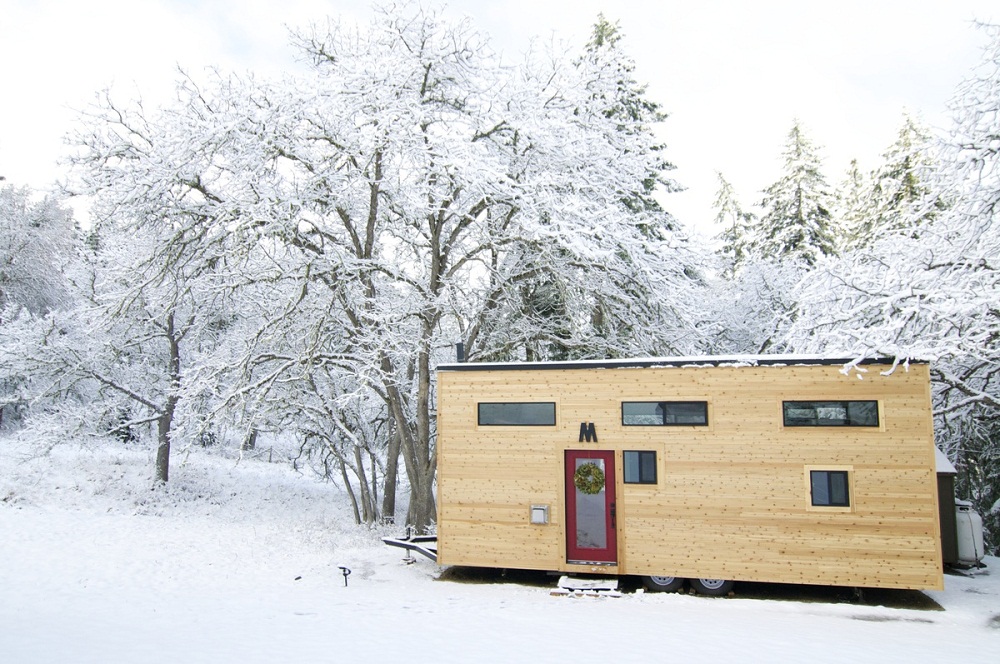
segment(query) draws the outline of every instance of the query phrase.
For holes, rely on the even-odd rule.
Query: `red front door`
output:
[[[613,451],[566,450],[565,455],[565,468],[567,543],[567,561],[573,563],[617,564],[615,485],[615,464]]]

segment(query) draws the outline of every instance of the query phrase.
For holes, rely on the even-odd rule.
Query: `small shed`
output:
[[[958,563],[958,543],[955,498],[955,478],[957,474],[957,470],[947,457],[939,448],[935,447],[935,458],[938,488],[939,510],[939,515],[941,527],[942,551],[942,562],[946,565],[954,565]]]

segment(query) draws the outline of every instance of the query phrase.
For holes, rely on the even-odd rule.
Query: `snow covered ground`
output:
[[[409,566],[401,564],[402,552],[380,544],[381,532],[353,526],[346,498],[337,488],[293,471],[289,465],[250,459],[238,460],[199,449],[175,457],[170,486],[154,492],[148,489],[152,460],[149,451],[122,447],[63,445],[45,456],[30,456],[22,442],[0,437],[0,662],[565,662],[758,661],[781,662],[916,662],[995,661],[1000,649],[1000,559],[988,559],[990,570],[973,578],[946,576],[946,590],[927,593],[944,611],[837,602],[820,593],[810,601],[746,598],[738,586],[735,600],[631,592],[617,598],[551,597],[549,587],[526,583],[469,583],[437,579],[442,570],[424,558]],[[339,565],[352,569],[346,588]]]

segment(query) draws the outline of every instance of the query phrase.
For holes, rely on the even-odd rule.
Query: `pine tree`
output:
[[[667,116],[661,109],[660,104],[646,97],[646,86],[634,80],[635,62],[620,45],[623,36],[618,22],[612,23],[600,12],[582,58],[596,68],[610,72],[608,79],[614,82],[614,89],[594,90],[603,99],[605,117],[618,121],[619,130],[629,134],[643,134],[652,135],[652,125],[664,121]],[[658,186],[666,193],[683,189],[674,180],[664,177],[665,173],[676,167],[662,155],[666,145],[658,142],[653,146],[653,151],[661,155],[655,168],[649,172],[643,182],[640,190],[632,192],[623,192],[623,203],[632,211],[661,213],[660,220],[664,230],[671,231],[678,229],[678,225],[671,215],[666,213],[653,195]],[[655,232],[654,228],[643,228],[647,232]]]
[[[782,177],[765,191],[761,206],[764,212],[756,227],[751,249],[762,257],[781,258],[788,257],[803,261],[810,266],[815,265],[821,255],[835,254],[835,244],[828,186],[821,170],[821,161],[818,150],[803,132],[800,124],[797,120],[789,133],[784,152],[784,171]]]
[[[952,106],[954,121],[948,136],[930,153],[914,123],[906,122],[895,145],[886,153],[885,164],[876,171],[874,188],[880,199],[870,233],[858,239],[866,244],[807,274],[799,289],[798,319],[787,335],[795,352],[848,352],[857,357],[896,357],[903,365],[908,358],[933,358],[931,370],[936,442],[960,470],[957,485],[984,515],[996,516],[996,502],[1000,494],[1000,310],[1000,263],[1000,151],[996,150],[1000,124],[996,101],[1000,98],[1000,26],[982,26],[991,40],[982,63],[959,88]],[[987,551],[1000,549],[1000,523],[993,518],[994,531],[986,531]],[[919,160],[931,154],[938,159],[940,167]]]
[[[930,154],[931,138],[927,130],[920,125],[910,116],[906,115],[896,140],[882,155],[883,163],[873,174],[868,197],[866,213],[852,233],[852,246],[857,247],[867,246],[875,235],[882,233],[905,233],[915,238],[918,234],[918,229],[930,221],[944,209],[945,205],[941,199],[932,195],[931,181],[935,170],[934,162]]]
[[[578,71],[587,77],[588,107],[602,116],[619,139],[648,153],[647,169],[641,179],[633,180],[631,188],[619,191],[620,211],[638,233],[653,242],[669,241],[675,245],[687,245],[677,222],[661,205],[655,195],[681,190],[678,184],[664,175],[675,167],[664,158],[665,146],[654,136],[652,126],[666,119],[659,104],[646,96],[646,87],[635,80],[635,63],[623,48],[620,27],[599,14],[583,53],[575,62]],[[524,321],[531,325],[523,351],[527,360],[560,360],[623,355],[621,346],[644,335],[632,322],[611,314],[624,301],[642,296],[629,276],[614,285],[622,301],[616,302],[595,292],[589,296],[590,311],[587,317],[575,317],[568,304],[573,286],[562,276],[537,264],[534,257],[526,256],[523,264],[525,272],[535,275],[525,280],[515,295]],[[632,266],[626,273],[638,268],[632,256],[622,250],[616,258]],[[583,109],[577,109],[581,116],[586,114]]]
[[[723,228],[719,236],[723,243],[720,253],[728,258],[731,268],[734,273],[746,260],[751,231],[756,219],[755,215],[751,212],[744,210],[738,201],[732,186],[721,173],[717,173],[719,186],[713,206],[716,211],[715,223]]]
[[[622,38],[619,34],[619,22],[617,21],[613,24],[607,20],[602,11],[598,16],[597,21],[593,27],[591,38],[586,47],[588,51],[592,52],[605,46],[614,46]]]
[[[847,173],[836,194],[836,202],[834,210],[834,217],[841,232],[838,238],[838,246],[846,250],[855,246],[857,238],[870,217],[870,185],[869,178],[861,170],[856,159],[852,159]]]

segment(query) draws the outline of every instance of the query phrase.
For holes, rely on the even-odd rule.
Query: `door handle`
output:
[[[612,502],[610,506],[611,527],[616,529],[616,503]]]

